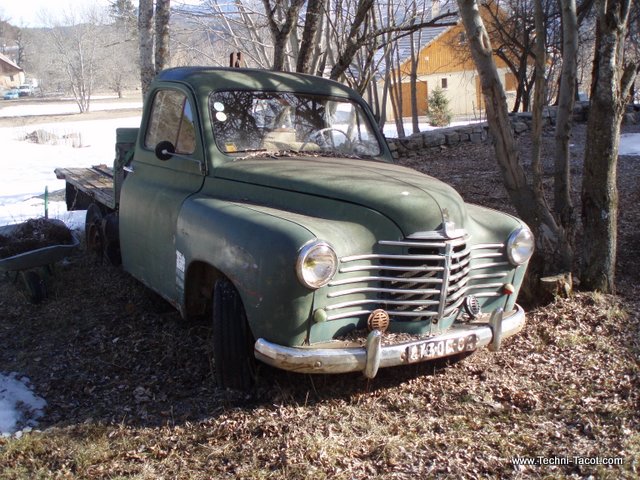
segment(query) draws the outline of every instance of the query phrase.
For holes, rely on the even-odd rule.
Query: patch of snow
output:
[[[45,400],[33,393],[30,381],[27,377],[20,377],[16,372],[8,374],[0,373],[0,435],[5,436],[9,436],[26,427],[31,428],[37,426],[37,420],[43,416],[43,410],[47,404]]]
[[[3,153],[0,159],[0,225],[24,222],[29,218],[44,216],[44,187],[51,193],[65,188],[65,182],[56,178],[54,169],[60,167],[88,167],[99,164],[113,165],[115,153],[116,127],[139,127],[140,117],[127,117],[127,118],[70,122],[37,124],[15,127],[0,128],[0,143],[3,147]],[[72,228],[76,227],[80,216],[84,224],[84,214],[79,212],[67,212],[64,202],[50,201],[49,206],[49,214],[51,218],[60,218]],[[53,139],[49,143],[41,144],[33,143],[25,138],[39,130],[44,132]]]
[[[53,115],[76,114],[80,112],[75,102],[53,102],[51,103],[40,103],[26,104],[8,105],[0,107],[0,117],[30,116],[37,115]],[[142,101],[133,101],[131,102],[92,102],[90,106],[90,111],[97,111],[123,109],[142,108]]]
[[[620,140],[619,151],[619,155],[640,156],[640,133],[634,133],[632,134],[622,134]]]
[[[437,129],[461,126],[484,122],[484,118],[483,120],[465,120],[453,121],[446,127],[436,127],[424,122],[419,122],[419,128],[420,132],[435,130]],[[397,138],[398,136],[397,128],[394,121],[386,122],[383,128],[383,135],[387,138]],[[404,125],[405,135],[410,136],[413,130],[412,122],[406,122]]]

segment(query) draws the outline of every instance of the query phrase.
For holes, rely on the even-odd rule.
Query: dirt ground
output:
[[[359,375],[307,376],[260,368],[257,389],[245,394],[219,390],[214,383],[209,349],[211,331],[208,319],[185,323],[171,307],[119,269],[97,264],[81,253],[58,266],[49,281],[49,299],[41,305],[30,305],[10,276],[0,279],[0,370],[27,375],[48,405],[39,431],[0,441],[0,469],[6,478],[341,478],[413,479],[418,478],[637,478],[640,474],[640,264],[639,157],[619,157],[620,205],[618,275],[619,296],[580,294],[528,312],[528,325],[498,353],[481,351],[444,369],[431,365],[383,370],[373,381]],[[408,165],[452,183],[468,201],[510,211],[490,147],[482,144],[440,150]],[[578,200],[584,126],[577,126],[574,135],[574,191]],[[545,156],[552,152],[552,132],[546,132]],[[524,159],[530,147],[528,138],[518,139]],[[512,459],[527,457],[538,464],[517,466]],[[551,178],[551,163],[547,159],[544,172]]]

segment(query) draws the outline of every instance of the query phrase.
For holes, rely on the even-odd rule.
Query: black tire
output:
[[[255,371],[254,340],[248,325],[244,308],[239,294],[229,280],[221,279],[215,283],[213,295],[213,351],[215,379],[219,387],[245,391],[250,389],[255,381]]]
[[[34,304],[38,304],[42,302],[46,297],[46,286],[44,281],[39,274],[34,271],[27,271],[22,274],[23,281],[27,290],[30,302]]]

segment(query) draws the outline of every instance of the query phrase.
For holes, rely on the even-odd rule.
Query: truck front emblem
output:
[[[448,209],[444,208],[442,211],[443,225],[443,229],[444,233],[447,238],[456,238],[457,234],[455,226],[455,222],[451,221],[449,214]]]

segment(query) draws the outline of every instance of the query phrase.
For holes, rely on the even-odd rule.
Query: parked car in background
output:
[[[18,99],[19,97],[19,92],[17,89],[13,89],[5,92],[3,96],[3,99],[6,100]]]
[[[19,96],[21,97],[26,96],[31,96],[33,93],[33,89],[32,85],[28,84],[23,84],[18,87]]]

